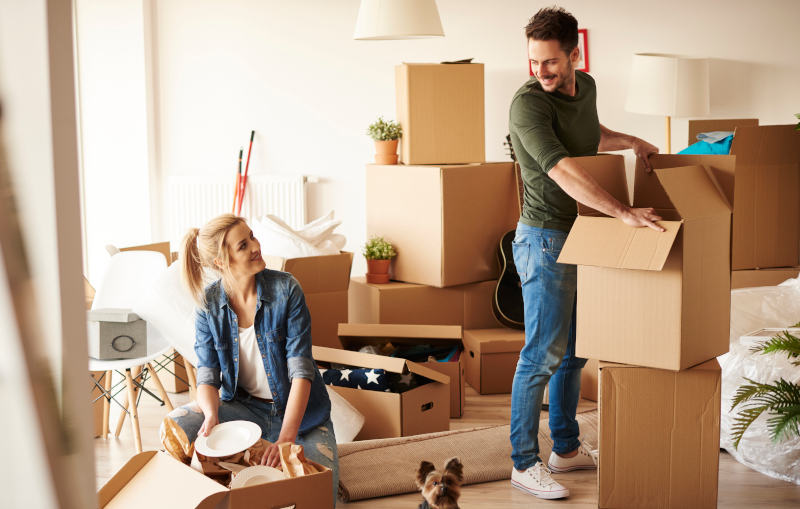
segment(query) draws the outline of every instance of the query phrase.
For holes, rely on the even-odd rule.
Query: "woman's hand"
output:
[[[198,436],[208,436],[215,425],[219,424],[218,417],[216,413],[207,413],[204,420],[203,424],[198,432]]]
[[[286,443],[294,443],[294,440],[283,439],[279,438],[278,441],[268,447],[265,452],[261,460],[261,465],[265,465],[270,467],[277,468],[281,463],[280,455],[279,450],[279,444]]]

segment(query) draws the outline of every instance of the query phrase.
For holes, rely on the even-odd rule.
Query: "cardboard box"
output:
[[[599,383],[598,360],[594,359],[588,359],[587,363],[582,370],[581,375],[581,390],[580,394],[581,398],[596,402],[598,401]]]
[[[731,289],[770,286],[776,286],[789,279],[797,278],[800,274],[800,267],[788,267],[786,268],[777,268],[753,270],[748,270],[732,271],[731,276]]]
[[[348,322],[348,290],[353,257],[353,253],[343,251],[340,255],[287,259],[271,256],[263,256],[267,268],[291,273],[301,285],[312,320],[312,341],[314,345],[332,348],[342,348],[338,338],[338,324]]]
[[[356,440],[402,437],[449,430],[450,400],[450,378],[423,365],[402,359],[343,350],[313,346],[313,357],[318,362],[337,363],[404,374],[410,372],[434,381],[425,385],[412,389],[401,394],[353,389],[342,387],[331,387],[365,416],[366,421]],[[456,346],[461,333],[459,327],[445,326],[431,326],[340,324],[340,340],[344,347],[356,349],[366,345],[375,345],[391,342],[403,342],[409,344],[426,344],[433,341],[450,342]]]
[[[604,217],[582,205],[578,207],[579,215],[560,254],[559,263],[578,264],[577,342],[576,354],[581,357],[680,371],[725,353],[729,350],[730,286],[730,240],[731,210],[710,169],[699,166],[659,169],[650,174],[637,173],[634,207],[655,207],[664,220],[658,223],[667,231],[661,233],[649,228],[633,228],[614,218]],[[615,189],[606,189],[614,196]]]
[[[466,370],[466,380],[479,394],[511,394],[514,376],[520,352],[525,344],[525,331],[503,328],[501,329],[465,330],[463,340],[465,348]]]
[[[502,236],[509,231],[516,229],[519,214],[514,165],[510,162],[460,166],[389,166],[367,165],[367,235],[382,235],[394,245],[398,255],[393,261],[390,275],[393,280],[439,287],[446,287],[498,279],[499,269],[496,252]]]
[[[138,507],[168,507],[172,509],[249,509],[257,507],[267,507],[275,509],[320,509],[333,508],[332,471],[312,461],[308,461],[322,472],[310,475],[231,490],[162,452],[148,451],[136,455],[123,466],[98,493],[100,509],[118,509]]]
[[[598,504],[600,508],[716,508],[718,491],[721,385],[721,371],[717,360],[711,360],[693,368],[679,372],[604,363],[600,365]]]
[[[456,164],[485,162],[484,64],[403,64],[395,67],[397,110],[398,121],[403,131],[400,145],[401,153],[400,160],[406,164]]]
[[[701,164],[711,168],[733,208],[731,250],[731,270],[800,266],[800,202],[796,198],[800,192],[800,131],[795,131],[792,125],[759,126],[755,125],[741,125],[736,128],[729,156],[671,155],[654,155],[649,159],[653,168],[670,168]],[[690,133],[716,130],[733,130],[731,123],[748,122],[743,120],[721,121],[705,121],[702,131],[690,121]],[[643,165],[637,160],[636,179],[641,185],[648,185]],[[634,198],[639,194],[636,188]]]
[[[502,326],[495,318],[491,303],[497,284],[496,280],[444,288],[439,288],[409,283],[393,282],[386,284],[368,284],[365,277],[355,277],[351,279],[349,294],[349,323],[433,325],[457,325],[467,329],[501,328]]]

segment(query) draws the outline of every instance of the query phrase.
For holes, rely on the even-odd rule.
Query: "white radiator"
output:
[[[198,176],[186,177],[168,177],[167,216],[168,226],[167,230],[173,251],[177,251],[187,229],[193,227],[201,227],[209,220],[221,214],[231,212],[233,202],[235,182],[230,178]],[[252,175],[248,177],[241,215],[249,220],[271,214],[278,216],[294,229],[298,229],[306,224],[306,191],[305,184],[309,177],[297,176]]]

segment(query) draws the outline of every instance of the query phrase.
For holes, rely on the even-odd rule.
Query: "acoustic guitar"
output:
[[[500,268],[500,275],[497,286],[493,295],[492,306],[495,316],[500,323],[509,328],[520,330],[524,330],[524,307],[522,294],[521,283],[513,257],[512,245],[517,230],[511,230],[501,237],[497,250],[497,255]],[[514,153],[509,134],[506,138],[508,143],[505,144],[509,150],[509,154],[515,163],[515,170],[520,212],[521,213],[524,201],[524,185],[521,175],[521,170]]]

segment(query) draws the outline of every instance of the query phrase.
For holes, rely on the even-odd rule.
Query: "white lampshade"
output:
[[[629,112],[674,117],[704,116],[709,114],[709,58],[662,54],[635,54],[632,62],[630,83],[625,110]]]
[[[361,0],[359,13],[354,35],[354,40],[379,40],[412,39],[444,37],[444,33],[435,0]]]

